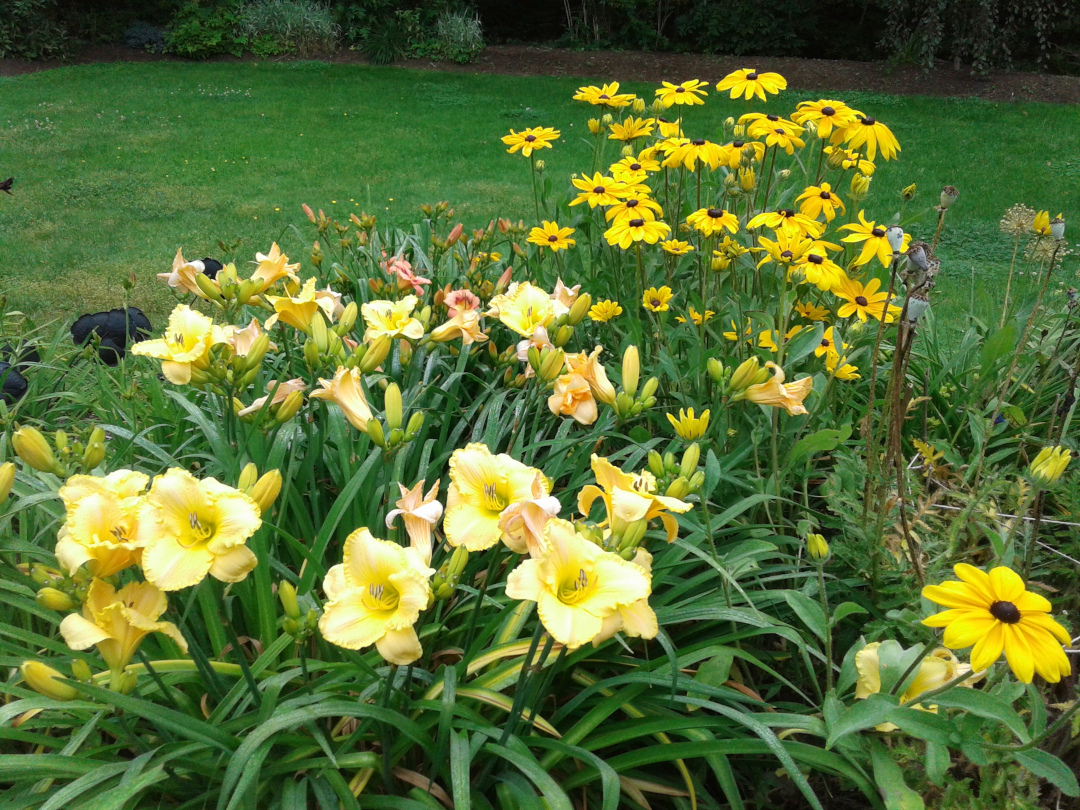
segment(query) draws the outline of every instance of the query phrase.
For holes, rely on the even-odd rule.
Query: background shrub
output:
[[[0,0],[0,58],[45,59],[62,57],[68,48],[67,28],[58,20],[55,0]]]
[[[158,26],[141,21],[137,21],[129,25],[124,35],[124,42],[125,46],[133,49],[149,51],[155,53],[160,53],[164,51],[165,45],[163,30]]]
[[[167,51],[190,58],[202,58],[222,54],[241,55],[247,40],[238,34],[237,27],[240,20],[237,7],[233,4],[207,5],[194,0],[184,5],[174,17],[165,38]]]
[[[445,10],[440,16],[436,24],[436,36],[441,53],[446,58],[461,63],[473,61],[483,48],[484,44],[481,20],[474,14],[462,11]]]
[[[264,55],[298,52],[304,54],[333,51],[336,47],[339,29],[328,6],[313,0],[256,0],[243,7],[240,14],[239,31],[248,41],[255,52]]]

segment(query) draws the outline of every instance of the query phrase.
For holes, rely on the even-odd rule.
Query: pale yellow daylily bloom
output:
[[[622,606],[630,605],[648,597],[651,591],[649,577],[643,569],[599,547],[577,533],[572,523],[558,518],[547,522],[544,532],[544,544],[538,556],[524,560],[507,578],[506,595],[511,598],[537,602],[539,616],[543,625],[555,640],[573,650],[593,640],[603,631],[605,621]]]
[[[230,345],[237,356],[246,357],[250,352],[254,343],[264,332],[262,326],[254,316],[247,327],[241,328],[234,326],[223,327],[221,338],[214,342],[226,343]],[[276,345],[271,342],[268,348],[276,350]]]
[[[281,404],[291,393],[306,391],[307,385],[302,378],[293,378],[295,379],[279,382],[271,381],[266,384],[267,395],[257,398],[248,406],[238,411],[237,415],[242,417],[257,413],[264,407],[269,399],[271,406]]]
[[[558,498],[547,494],[547,480],[542,475],[534,478],[532,485],[532,498],[512,504],[501,512],[499,526],[503,533],[503,541],[514,553],[538,556],[544,543],[543,534],[547,522],[558,516],[561,506]]]
[[[778,365],[770,361],[764,365],[773,370],[773,377],[765,382],[747,387],[733,396],[732,401],[745,399],[755,403],[783,408],[791,416],[809,413],[802,403],[813,388],[813,378],[808,376],[797,381],[784,384],[785,373]]]
[[[93,577],[105,578],[138,563],[137,528],[143,493],[150,479],[145,474],[129,470],[118,470],[104,477],[78,475],[70,477],[58,492],[67,512],[66,520],[59,533],[55,554],[62,568],[71,576],[84,564]]]
[[[259,506],[249,495],[210,478],[199,480],[185,470],[172,468],[155,478],[141,508],[137,536],[142,552],[142,566],[148,580],[164,591],[173,591],[198,584],[208,574],[223,582],[242,581],[257,563],[256,555],[244,544],[261,525]]]
[[[331,643],[347,649],[358,650],[373,644],[384,659],[393,664],[409,665],[421,657],[422,649],[414,625],[432,597],[430,578],[434,573],[415,550],[373,537],[368,528],[360,528],[349,535],[344,544],[343,563],[333,566],[324,578],[324,590],[328,599],[318,625],[322,636]]]
[[[459,310],[454,316],[431,332],[431,339],[436,342],[445,342],[455,339],[460,338],[465,346],[478,342],[486,341],[488,337],[480,327],[480,314],[475,310]]]
[[[440,479],[436,479],[425,495],[423,489],[425,482],[422,478],[412,489],[408,489],[399,482],[398,486],[402,497],[395,504],[397,508],[389,511],[385,520],[386,527],[391,529],[397,516],[401,515],[412,548],[416,551],[426,566],[430,564],[432,552],[432,530],[443,514],[443,506],[437,499]]]
[[[672,542],[677,535],[678,524],[671,512],[684,513],[692,509],[692,504],[673,498],[656,494],[657,485],[655,477],[647,469],[635,474],[626,473],[614,466],[605,458],[592,454],[591,465],[599,486],[587,485],[579,492],[578,501],[579,511],[587,518],[596,499],[601,497],[606,508],[607,516],[604,525],[610,526],[613,536],[620,537],[629,525],[640,520],[649,521],[659,517],[666,529],[668,542]]]
[[[271,329],[279,320],[307,334],[311,332],[313,320],[323,307],[322,303],[317,299],[316,280],[313,276],[305,281],[301,290],[294,296],[268,296],[267,300],[274,308],[275,314],[266,320],[266,328]],[[332,321],[332,317],[327,314],[327,320]]]
[[[580,424],[593,424],[598,416],[598,409],[590,386],[587,379],[579,374],[568,373],[562,375],[556,379],[553,392],[548,399],[549,410],[556,415],[570,416]]]
[[[472,443],[453,453],[449,462],[451,483],[449,488],[444,526],[447,542],[454,547],[463,546],[470,552],[483,550],[495,545],[504,534],[500,526],[500,520],[504,511],[516,503],[550,495],[550,485],[540,471],[526,466],[505,454],[493,455],[485,444]]]
[[[95,645],[112,672],[119,672],[128,664],[146,635],[153,632],[159,632],[169,637],[186,653],[187,643],[177,627],[169,621],[157,621],[167,608],[167,599],[164,592],[149,582],[131,582],[119,589],[100,579],[95,579],[91,582],[81,614],[70,614],[61,622],[60,631],[67,645],[76,650],[83,650]]]
[[[296,271],[300,270],[300,263],[289,264],[287,255],[283,254],[275,241],[271,248],[269,254],[256,253],[257,269],[251,274],[251,280],[258,282],[254,294],[260,294],[283,278],[287,278],[295,282],[299,281]]]
[[[596,346],[592,353],[581,352],[565,355],[565,364],[568,371],[581,376],[587,381],[595,399],[608,405],[613,405],[616,395],[616,391],[607,376],[605,368],[599,361],[599,356],[603,350],[601,346]]]
[[[593,645],[598,646],[621,631],[629,636],[651,639],[657,635],[659,627],[657,618],[646,597],[631,603],[619,605],[616,611],[605,619],[602,630],[593,640]],[[644,549],[639,547],[631,563],[642,569],[651,581],[652,555]]]
[[[131,350],[134,355],[153,357],[162,361],[162,373],[172,383],[182,385],[190,383],[192,366],[203,363],[213,342],[213,320],[185,305],[180,303],[171,313],[165,334],[162,338],[142,341],[133,345]]]
[[[351,425],[359,430],[366,432],[368,422],[373,415],[367,402],[361,383],[362,374],[358,368],[339,367],[331,380],[319,378],[319,382],[322,387],[311,392],[310,397],[330,401],[337,405]]]
[[[512,285],[506,294],[497,296],[491,300],[488,314],[496,317],[509,328],[525,338],[530,338],[538,327],[546,327],[556,318],[556,307],[550,296],[546,291],[527,282]]]
[[[961,663],[950,650],[940,647],[925,657],[920,664],[918,672],[901,698],[903,703],[942,686],[960,675],[971,671],[970,665]],[[856,685],[856,699],[864,699],[881,691],[879,649],[882,642],[871,642],[855,654],[855,665],[859,676]],[[978,673],[961,682],[961,686],[972,687],[985,673]],[[895,730],[898,726],[887,722],[875,726],[876,730],[885,732]],[[925,707],[916,703],[912,708],[937,713],[937,705]]]
[[[420,321],[411,315],[419,301],[415,295],[409,295],[398,301],[378,300],[363,304],[361,308],[362,317],[367,327],[364,336],[365,343],[382,336],[390,338],[402,337],[412,340],[418,340],[424,336],[424,328]]]

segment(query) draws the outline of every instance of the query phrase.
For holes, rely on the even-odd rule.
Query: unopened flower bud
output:
[[[788,169],[782,169],[777,175],[780,182],[786,181],[790,176],[792,172]]]
[[[321,357],[319,348],[317,342],[313,339],[309,339],[304,342],[303,351],[304,358],[308,367],[312,369],[318,368],[321,364]]]
[[[535,168],[538,173],[542,173],[546,168],[546,164],[544,160],[539,159],[535,161]]]
[[[299,619],[301,615],[297,599],[297,593],[295,587],[288,580],[282,580],[278,586],[278,595],[284,611],[287,617],[295,620]]]
[[[84,471],[88,472],[94,470],[104,461],[106,454],[106,449],[104,443],[100,442],[94,442],[87,445],[82,455],[82,466]]]
[[[384,431],[380,422],[375,419],[369,419],[367,423],[366,431],[369,437],[375,445],[386,450],[386,440]]]
[[[553,342],[556,347],[564,347],[573,335],[573,328],[567,324],[562,324],[557,330]]]
[[[43,663],[35,661],[26,661],[20,667],[20,672],[25,683],[40,694],[56,700],[64,701],[76,699],[79,695],[78,690],[68,684],[67,679],[57,670]]]
[[[400,389],[396,383],[390,383],[387,387],[384,396],[384,407],[387,424],[389,428],[393,429],[401,427],[403,417],[403,409]]]
[[[116,689],[119,693],[126,695],[131,694],[137,686],[137,674],[133,671],[129,669],[124,671],[121,675],[118,683]]]
[[[599,119],[592,118],[588,120],[588,128],[591,134],[597,135],[602,131],[601,123]],[[501,225],[500,228],[501,231]]]
[[[261,514],[267,514],[278,496],[282,487],[283,479],[279,470],[275,469],[267,472],[255,482],[249,494],[256,503]]]
[[[743,390],[753,383],[761,367],[757,357],[752,356],[737,367],[732,375],[730,382],[730,389],[734,392],[738,392]]]
[[[650,377],[646,382],[642,388],[641,395],[641,399],[646,401],[652,398],[658,388],[658,379],[655,377]]]
[[[857,173],[851,178],[851,193],[853,197],[861,198],[867,194],[870,184],[870,177]]]
[[[689,492],[689,481],[684,477],[679,475],[668,487],[665,493],[665,496],[680,499],[686,496]]]
[[[635,97],[631,105],[633,112],[640,115],[644,112],[646,105],[645,100],[639,97]]]
[[[294,417],[303,405],[304,398],[302,392],[298,391],[293,391],[284,400],[279,407],[274,417],[278,424],[284,424]]]
[[[690,477],[689,482],[690,488],[692,492],[696,492],[700,490],[704,483],[705,479],[705,474],[703,470],[699,470]]]
[[[348,304],[344,309],[335,329],[338,335],[343,336],[351,332],[357,320],[358,310],[357,303],[354,301]]]
[[[822,535],[813,533],[808,533],[806,540],[807,552],[811,559],[817,562],[825,561],[829,554],[829,546]]]
[[[592,303],[591,296],[587,293],[582,293],[577,298],[571,308],[567,316],[567,322],[572,326],[577,326],[585,316],[590,308]]]
[[[258,478],[258,472],[257,465],[253,463],[248,463],[243,468],[238,478],[237,487],[240,491],[250,495],[251,490]]]
[[[11,440],[15,452],[22,461],[34,469],[43,472],[52,472],[59,475],[64,472],[58,463],[48,442],[42,434],[35,428],[28,426],[22,426],[14,433]]]
[[[216,302],[222,303],[224,300],[221,289],[215,281],[211,279],[203,273],[195,273],[195,280],[196,284],[205,297]]]
[[[421,411],[416,411],[411,414],[405,430],[405,439],[410,442],[418,435],[424,424],[424,413]]]
[[[663,476],[665,472],[663,460],[659,453],[655,450],[650,450],[648,456],[648,465],[651,472],[658,478]]]
[[[684,453],[681,461],[680,470],[681,476],[688,479],[697,471],[697,467],[700,457],[700,448],[699,444],[695,442],[688,447]]]
[[[360,368],[363,373],[370,373],[380,366],[385,360],[389,353],[392,345],[392,339],[384,335],[375,338],[369,343],[360,363]]]
[[[902,189],[901,193],[901,197],[903,201],[907,202],[914,198],[916,194],[917,187],[914,183]]]
[[[633,398],[636,394],[639,380],[640,368],[640,362],[639,353],[636,345],[630,345],[624,352],[622,363],[622,384],[623,390],[629,397]]]
[[[89,666],[86,661],[80,658],[75,658],[71,663],[72,673],[77,680],[81,682],[91,682],[93,675]]]
[[[553,349],[545,349],[542,355],[542,359],[538,373],[542,379],[549,382],[557,378],[562,372],[565,360],[565,356],[563,350],[559,348]]]
[[[464,226],[462,223],[458,223],[449,233],[446,239],[446,243],[447,247],[454,246],[461,237],[464,230]]]
[[[35,598],[38,604],[50,609],[60,612],[68,611],[75,607],[75,603],[69,594],[52,587],[45,587],[38,591]]]
[[[541,365],[541,356],[539,348],[531,345],[527,351],[527,356],[528,362],[533,371],[538,373]]]
[[[707,372],[715,384],[721,384],[723,380],[724,370],[724,366],[716,357],[708,359],[707,364]]]
[[[16,471],[15,466],[12,462],[4,462],[0,467],[0,501],[6,500],[10,494],[15,478]]]
[[[614,119],[610,113],[606,113],[601,117],[601,122],[604,127],[610,126],[612,124]]]
[[[730,129],[734,127],[736,123],[736,121],[734,117],[729,116],[723,120],[723,125],[725,129]]]

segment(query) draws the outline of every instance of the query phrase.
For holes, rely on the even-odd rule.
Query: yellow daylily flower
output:
[[[539,616],[543,625],[555,640],[573,650],[595,639],[604,628],[604,622],[622,606],[630,605],[647,598],[651,591],[650,579],[643,569],[596,545],[578,534],[570,521],[553,519],[544,527],[544,544],[537,556],[523,561],[507,578],[506,595],[511,598],[537,602]]]
[[[659,628],[657,617],[645,597],[628,604],[620,604],[617,609],[604,620],[602,630],[592,641],[595,648],[618,633],[622,632],[629,636],[651,639],[657,635]],[[652,555],[640,546],[630,562],[642,570],[649,578],[651,583]]]
[[[183,651],[187,652],[187,643],[177,627],[169,621],[157,621],[167,608],[167,599],[164,592],[149,582],[131,582],[118,590],[104,580],[95,578],[90,585],[81,614],[70,614],[61,622],[60,631],[67,645],[73,649],[82,650],[95,645],[105,661],[114,673],[120,672],[131,660],[145,636],[152,632],[159,632],[171,638]]]
[[[784,384],[785,374],[778,365],[770,361],[765,364],[766,368],[771,368],[774,373],[773,377],[765,382],[749,386],[732,397],[732,401],[745,400],[775,407],[783,407],[790,416],[809,413],[803,405],[803,401],[812,389],[813,379],[809,376],[791,383]]]
[[[413,625],[432,597],[430,578],[434,573],[415,550],[375,538],[367,528],[360,528],[349,535],[344,544],[342,563],[332,567],[322,583],[328,600],[318,624],[322,636],[331,643],[346,649],[358,650],[373,644],[386,661],[399,665],[410,665],[422,656],[422,647]]]
[[[289,264],[287,255],[283,254],[275,241],[271,247],[269,254],[256,253],[257,268],[252,274],[251,278],[257,285],[253,294],[260,294],[282,279],[287,278],[295,282],[299,281],[296,273],[300,268],[300,263]]]
[[[690,408],[687,410],[679,409],[678,418],[671,414],[667,414],[667,418],[678,436],[687,441],[694,441],[703,437],[709,425],[710,409],[705,409],[699,416],[695,416],[694,409]]]
[[[311,392],[310,398],[327,400],[337,405],[351,425],[357,429],[366,432],[368,421],[373,417],[361,384],[362,374],[358,368],[349,368],[339,367],[331,380],[319,378],[320,388]]]
[[[555,415],[570,416],[580,424],[590,425],[594,423],[598,416],[598,409],[588,380],[580,374],[568,373],[560,376],[556,379],[553,392],[548,399],[549,410]]]
[[[192,367],[204,364],[210,347],[213,343],[213,320],[181,303],[171,313],[165,334],[162,338],[142,341],[133,345],[130,351],[135,355],[152,357],[162,361],[162,373],[172,384],[183,385],[190,382]]]
[[[65,506],[67,518],[59,533],[55,554],[62,568],[72,576],[84,563],[92,575],[103,579],[138,563],[137,528],[143,493],[149,481],[148,475],[129,470],[118,470],[105,477],[82,475],[71,476],[58,493]]]
[[[266,322],[267,329],[272,328],[279,320],[307,334],[311,334],[312,322],[318,312],[322,309],[328,320],[332,322],[333,318],[334,304],[323,297],[320,301],[319,293],[316,289],[316,280],[313,276],[307,280],[296,296],[268,296],[266,300],[274,307],[275,313]]]
[[[488,314],[498,318],[505,325],[523,337],[530,338],[538,327],[546,327],[556,318],[555,305],[548,293],[542,289],[527,282],[513,284],[506,294],[496,296],[490,301]]]
[[[539,470],[527,466],[505,454],[493,455],[485,444],[472,443],[453,453],[449,462],[451,483],[448,491],[444,530],[448,544],[455,547],[463,546],[470,552],[488,549],[506,535],[499,523],[503,512],[516,503],[550,495],[550,485]]]
[[[593,454],[591,458],[591,466],[599,486],[587,485],[578,494],[578,509],[587,518],[597,497],[602,499],[606,509],[607,517],[604,524],[609,526],[614,537],[620,537],[629,525],[641,520],[648,522],[658,517],[666,528],[668,542],[672,542],[677,535],[678,527],[677,521],[670,512],[683,513],[691,509],[692,505],[681,500],[656,494],[657,484],[655,477],[647,469],[635,474],[626,473],[616,467],[606,458]]]
[[[425,495],[423,491],[425,482],[422,478],[411,490],[398,482],[401,497],[395,504],[397,508],[388,512],[385,521],[387,528],[392,528],[396,517],[401,516],[411,545],[426,565],[430,564],[432,549],[432,530],[443,515],[443,505],[437,500],[440,479],[436,479]]]
[[[424,328],[420,321],[411,316],[418,302],[416,295],[410,295],[396,302],[380,300],[362,304],[361,313],[367,327],[364,336],[365,343],[380,337],[396,338],[400,337],[418,341],[424,334]]]
[[[172,468],[155,478],[140,511],[137,537],[142,553],[142,566],[148,580],[162,590],[173,591],[198,584],[208,574],[223,582],[242,581],[258,562],[254,554],[245,544],[261,524],[259,507],[251,497],[212,478],[200,480],[180,468]]]

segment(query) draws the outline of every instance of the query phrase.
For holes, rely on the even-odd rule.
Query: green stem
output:
[[[825,617],[825,626],[824,630],[825,636],[826,680],[826,693],[831,692],[833,685],[832,635],[830,623],[830,616],[822,563],[817,563],[817,568],[821,601]]]

